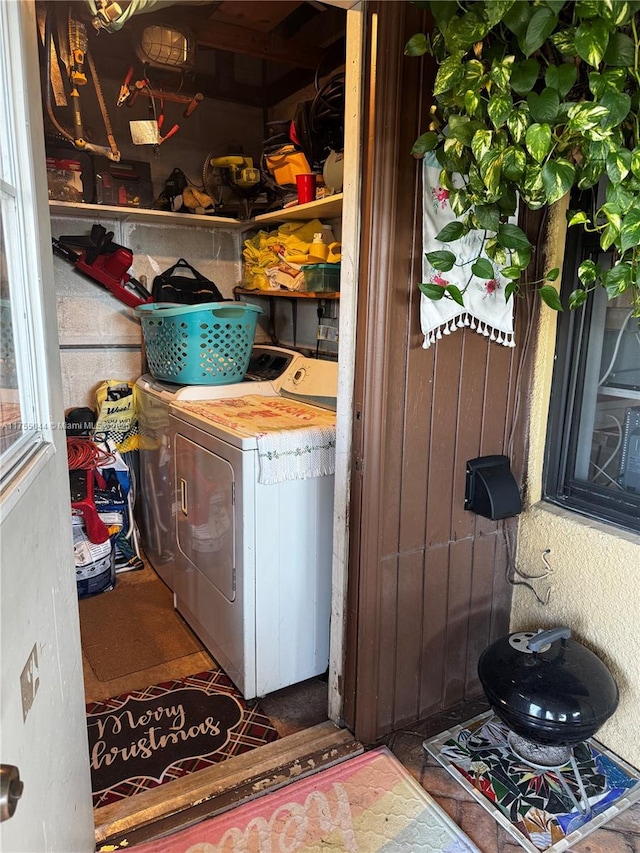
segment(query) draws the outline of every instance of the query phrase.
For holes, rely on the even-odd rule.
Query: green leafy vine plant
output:
[[[604,196],[588,210],[569,211],[567,224],[598,233],[601,249],[613,252],[613,265],[605,270],[591,260],[579,265],[579,287],[568,296],[569,308],[581,306],[596,287],[603,286],[611,299],[629,290],[637,317],[640,310],[640,0],[439,0],[415,3],[430,9],[435,24],[431,33],[414,35],[404,48],[407,56],[433,55],[438,65],[429,128],[415,142],[411,153],[418,158],[432,152],[441,168],[439,182],[449,194],[449,203],[457,219],[436,236],[447,247],[473,230],[484,232],[482,255],[471,267],[473,274],[489,281],[499,272],[509,281],[504,291],[507,299],[523,287],[533,250],[524,232],[510,221],[520,203],[533,210],[555,203],[574,188],[587,191],[606,179]],[[463,305],[465,288],[423,282],[419,288],[431,299],[448,297]],[[556,268],[534,284],[547,305],[559,311],[563,307],[555,287],[548,283],[560,275]],[[456,264],[456,253],[445,248],[426,255],[434,270],[448,271]]]

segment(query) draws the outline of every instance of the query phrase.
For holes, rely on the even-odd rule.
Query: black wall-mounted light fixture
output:
[[[520,492],[510,469],[509,458],[503,455],[491,455],[467,461],[464,509],[494,520],[511,517],[520,513],[522,508]]]

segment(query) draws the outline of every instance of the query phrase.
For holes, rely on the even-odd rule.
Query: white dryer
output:
[[[158,574],[170,588],[174,588],[175,562],[175,523],[176,499],[172,466],[172,455],[168,431],[170,403],[181,399],[200,400],[237,395],[239,387],[246,383],[254,390],[271,390],[278,387],[279,380],[289,366],[301,356],[295,351],[267,345],[255,345],[243,383],[220,386],[202,385],[178,385],[158,380],[149,374],[141,375],[134,388],[140,436],[139,469],[139,482],[137,491],[136,518],[145,555]]]
[[[172,449],[178,507],[176,514],[176,555],[173,581],[176,607],[247,699],[266,694],[325,672],[328,667],[334,486],[333,467],[313,469],[302,479],[275,476],[276,482],[264,482],[265,465],[275,462],[263,443],[271,429],[273,441],[291,445],[282,455],[295,454],[298,441],[319,458],[330,447],[335,448],[335,404],[337,389],[337,363],[301,358],[292,361],[278,385],[235,386],[235,398],[204,401],[173,400],[169,413],[169,439]],[[325,444],[308,449],[318,435]]]

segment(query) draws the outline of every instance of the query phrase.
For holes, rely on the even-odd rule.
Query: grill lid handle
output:
[[[554,642],[561,639],[563,640],[571,638],[571,630],[567,627],[557,627],[548,630],[539,632],[529,639],[527,647],[531,652],[536,652],[543,651]]]

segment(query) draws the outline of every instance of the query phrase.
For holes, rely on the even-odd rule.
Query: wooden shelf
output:
[[[323,198],[316,201],[254,216],[253,222],[257,224],[268,222],[297,221],[306,221],[316,218],[337,218],[341,216],[342,210],[343,195],[340,193]]]
[[[242,301],[242,297],[269,298],[268,330],[272,343],[276,345],[282,345],[276,333],[274,311],[274,300],[279,298],[288,300],[291,307],[293,335],[293,347],[297,347],[297,325],[298,301],[302,299],[327,300],[338,300],[340,296],[339,292],[324,291],[310,292],[279,290],[259,290],[244,289],[238,286],[233,289],[234,296],[236,300]]]
[[[60,216],[99,220],[103,218],[119,221],[136,221],[147,223],[188,226],[194,225],[221,228],[246,229],[252,226],[251,221],[216,216],[174,213],[149,209],[90,204],[81,204],[59,201],[49,201],[49,208],[52,216]]]
[[[276,297],[292,299],[319,299],[336,300],[340,298],[340,293],[331,291],[321,291],[311,292],[279,290],[244,289],[236,286],[233,291],[236,298],[241,295],[245,296],[262,297]]]
[[[256,224],[287,221],[308,221],[315,218],[336,218],[341,216],[343,194],[337,194],[309,203],[258,215],[252,219],[244,220],[221,216],[174,213],[157,210],[96,204],[87,204],[50,200],[49,207],[51,215],[95,220],[106,219],[121,221],[136,221],[147,223],[188,226],[193,225],[220,228],[230,228],[243,231],[254,228]]]

